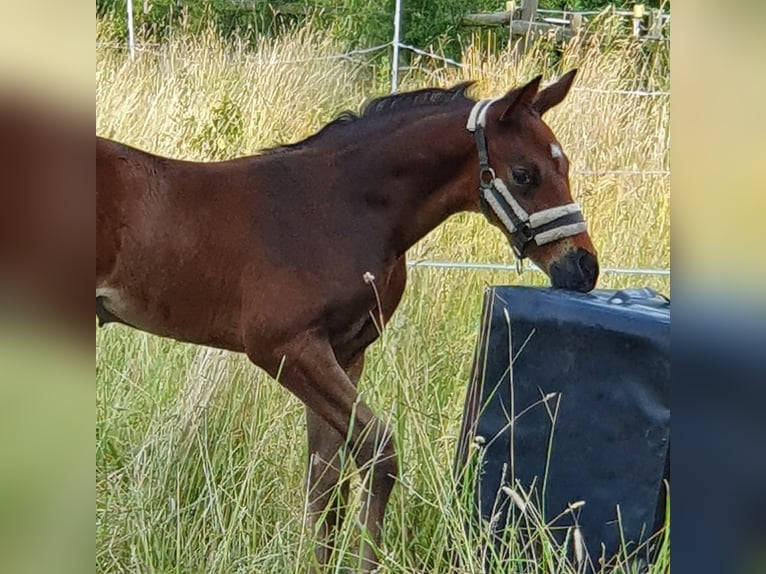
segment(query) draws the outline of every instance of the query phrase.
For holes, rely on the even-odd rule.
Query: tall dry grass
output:
[[[309,559],[312,537],[303,527],[303,481],[306,456],[301,403],[238,356],[175,343],[114,326],[97,333],[97,570],[101,572],[301,572]],[[291,36],[261,42],[255,50],[237,42],[223,43],[213,34],[198,36],[179,35],[171,42],[128,61],[125,52],[106,45],[96,49],[97,133],[164,155],[201,160],[234,157],[308,136],[344,109],[357,109],[363,98],[386,92],[374,69],[358,62],[326,58],[341,49],[320,32],[304,28]],[[393,425],[402,471],[390,506],[382,559],[387,572],[453,572],[448,557],[453,548],[465,558],[464,572],[481,572],[482,556],[476,554],[477,542],[462,529],[471,504],[455,492],[451,471],[469,367],[476,339],[484,283],[545,283],[540,274],[413,269],[405,299],[382,340],[370,349],[361,391],[366,401]],[[669,179],[666,175],[597,175],[579,171],[668,170],[668,97],[633,97],[606,92],[615,89],[664,88],[668,82],[660,68],[649,65],[630,42],[596,40],[569,46],[555,67],[542,42],[522,57],[507,53],[489,54],[477,43],[466,48],[463,70],[423,63],[405,77],[405,87],[448,85],[467,78],[478,79],[475,96],[497,95],[541,72],[548,78],[570,67],[580,67],[576,90],[549,116],[550,123],[572,161],[573,194],[582,204],[604,267],[668,267],[670,262]],[[452,219],[413,248],[412,258],[511,262],[507,243],[480,216],[464,215]],[[540,526],[540,550],[512,547],[519,571],[577,572]],[[605,274],[599,285],[605,288],[647,284],[667,293],[670,284],[665,277],[639,278]],[[338,539],[335,565],[352,564],[355,531],[351,520]],[[653,572],[665,572],[669,549],[665,545]]]

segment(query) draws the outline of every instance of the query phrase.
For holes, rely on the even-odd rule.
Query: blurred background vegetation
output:
[[[309,22],[329,32],[346,47],[366,47],[384,44],[392,39],[395,0],[138,0],[134,0],[134,28],[138,37],[146,41],[162,42],[170,37],[175,29],[203,31],[212,24],[224,38],[237,37],[253,42],[258,37],[275,37]],[[501,0],[402,0],[402,42],[422,48],[429,48],[453,58],[459,55],[473,33],[473,29],[459,25],[460,18],[467,13],[503,11],[506,3]],[[117,41],[127,39],[126,0],[96,0],[97,18],[108,24],[100,31]],[[629,0],[611,2],[604,0],[540,0],[539,8],[579,11],[598,11],[610,8],[628,9],[635,3]],[[670,0],[642,0],[645,7],[670,9]],[[507,31],[499,29],[500,40],[507,40]]]

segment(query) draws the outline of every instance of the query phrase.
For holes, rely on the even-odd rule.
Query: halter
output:
[[[477,145],[479,161],[479,188],[480,204],[483,214],[489,219],[488,209],[491,209],[512,236],[511,246],[519,262],[524,259],[526,247],[533,241],[539,246],[567,237],[574,236],[587,230],[587,226],[578,203],[571,203],[528,214],[512,195],[504,182],[489,165],[484,129],[486,125],[486,115],[490,105],[502,98],[479,100],[471,110],[466,127],[468,131],[474,133]]]

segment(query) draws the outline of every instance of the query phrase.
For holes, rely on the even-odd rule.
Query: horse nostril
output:
[[[579,255],[577,259],[577,264],[583,275],[587,277],[593,274],[594,271],[596,271],[598,266],[595,258],[592,254],[588,252],[583,250],[578,250],[580,251]]]
[[[599,274],[599,265],[595,255],[579,247],[576,251],[570,252],[561,260],[553,264],[550,269],[551,280],[553,287],[582,292],[589,292],[595,287]]]
[[[583,249],[578,249],[577,265],[584,279],[593,285],[595,285],[599,272],[599,267],[597,259],[593,254]]]

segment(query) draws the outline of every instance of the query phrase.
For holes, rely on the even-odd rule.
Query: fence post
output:
[[[506,1],[505,5],[505,9],[509,14],[509,25],[508,32],[509,34],[507,47],[509,54],[513,48],[513,26],[514,16],[516,8],[516,2],[512,0],[513,1]]]
[[[133,16],[133,7],[132,0],[127,0],[127,19],[128,37],[128,41],[129,55],[131,60],[133,60],[135,53],[134,31]]]
[[[575,36],[579,35],[582,29],[583,23],[583,18],[582,14],[578,13],[573,13],[571,21],[571,27],[572,31]]]
[[[633,29],[633,37],[638,38],[641,34],[641,21],[644,16],[644,8],[645,8],[643,4],[633,4],[633,17],[632,21]]]
[[[662,34],[663,25],[662,14],[659,9],[652,9],[649,14],[648,35],[653,38],[659,39],[662,38],[663,32]]]
[[[392,45],[391,82],[391,93],[396,93],[398,90],[398,73],[399,61],[400,39],[401,11],[401,6],[402,0],[396,0],[395,4],[394,27],[394,35]]]
[[[520,8],[520,20],[528,24],[535,20],[539,4],[539,0],[522,0]],[[519,40],[518,55],[521,56],[526,52],[531,43],[530,40],[531,26],[526,26],[524,36]]]
[[[538,8],[539,0],[523,0],[521,7],[521,19],[526,22],[534,21]]]

